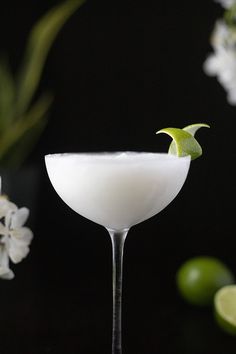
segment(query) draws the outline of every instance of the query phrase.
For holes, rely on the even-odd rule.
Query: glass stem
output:
[[[123,253],[125,240],[128,232],[128,229],[123,230],[119,231],[108,229],[111,239],[112,243],[113,265],[113,319],[112,342],[112,354],[122,354],[122,282],[123,260]]]

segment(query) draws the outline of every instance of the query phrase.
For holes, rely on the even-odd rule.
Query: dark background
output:
[[[76,354],[111,354],[111,247],[109,237],[103,228],[75,214],[58,197],[51,186],[45,171],[43,156],[47,153],[73,151],[107,151],[120,150],[167,151],[169,137],[155,134],[158,129],[169,126],[181,127],[196,122],[205,122],[211,125],[211,130],[203,129],[197,134],[205,154],[193,163],[185,185],[177,199],[159,215],[131,229],[126,243],[124,263],[124,303],[123,334],[124,354],[226,354],[235,353],[236,340],[221,332],[216,326],[211,309],[199,309],[187,305],[180,299],[175,287],[175,273],[182,262],[191,257],[199,255],[209,255],[218,257],[228,264],[236,274],[235,252],[234,209],[236,172],[235,167],[236,149],[235,145],[236,109],[227,103],[225,93],[216,80],[206,76],[201,67],[210,50],[209,37],[216,19],[223,14],[223,9],[212,1],[146,1],[89,1],[74,15],[59,34],[46,63],[40,90],[51,89],[55,94],[48,125],[24,166],[36,166],[40,172],[38,182],[23,180],[20,199],[25,206],[33,189],[36,194],[30,223],[35,235],[30,254],[21,264],[13,267],[17,277],[11,282],[1,281],[0,354]],[[0,47],[8,53],[12,67],[15,71],[21,59],[27,34],[35,21],[58,0],[1,1],[0,18]]]

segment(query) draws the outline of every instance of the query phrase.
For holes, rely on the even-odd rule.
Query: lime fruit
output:
[[[214,296],[217,290],[226,285],[234,283],[234,277],[232,273],[227,266],[217,259],[212,257],[197,257],[191,259],[187,261],[182,265],[178,271],[176,276],[177,286],[180,293],[185,300],[192,304],[203,306],[213,304]]]
[[[182,129],[178,128],[166,128],[159,130],[156,134],[164,133],[170,136],[173,140],[170,145],[169,149],[169,153],[180,157],[190,155],[192,160],[196,159],[202,155],[202,149],[200,145],[194,137],[195,133],[202,127],[209,127],[209,125],[202,123],[197,123],[188,126]]]
[[[222,329],[228,333],[234,335],[236,335],[236,285],[229,285],[224,287],[217,291],[215,295],[214,300],[215,315],[217,322]]]

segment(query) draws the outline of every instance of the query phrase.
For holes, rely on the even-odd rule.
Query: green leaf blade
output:
[[[0,141],[0,159],[5,166],[10,167],[18,165],[22,162],[27,154],[31,148],[33,144],[32,137],[36,138],[40,133],[42,129],[46,124],[46,116],[53,99],[51,93],[47,93],[42,95],[26,114],[26,115],[17,120],[11,125],[11,129],[6,130],[2,135]],[[26,134],[28,135],[26,140],[25,138]]]
[[[62,27],[69,18],[86,0],[68,0],[50,10],[36,23],[31,32],[28,40],[25,54],[21,68],[18,77],[18,87],[17,108],[18,114],[23,114],[27,109],[34,95],[39,83],[44,65],[49,51],[57,35]]]
[[[13,118],[14,108],[15,88],[14,84],[14,80],[8,64],[6,60],[2,58],[1,60],[0,58],[0,133],[2,133],[5,129],[9,128]]]

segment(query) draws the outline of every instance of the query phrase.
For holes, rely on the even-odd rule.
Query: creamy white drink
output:
[[[161,153],[119,152],[115,153],[83,153],[57,154],[47,155],[45,158],[48,174],[52,184],[58,194],[68,206],[81,215],[109,229],[118,230],[122,230],[128,228],[149,218],[158,213],[168,205],[176,196],[182,187],[187,176],[190,164],[190,156],[184,157],[177,157],[169,154]]]

